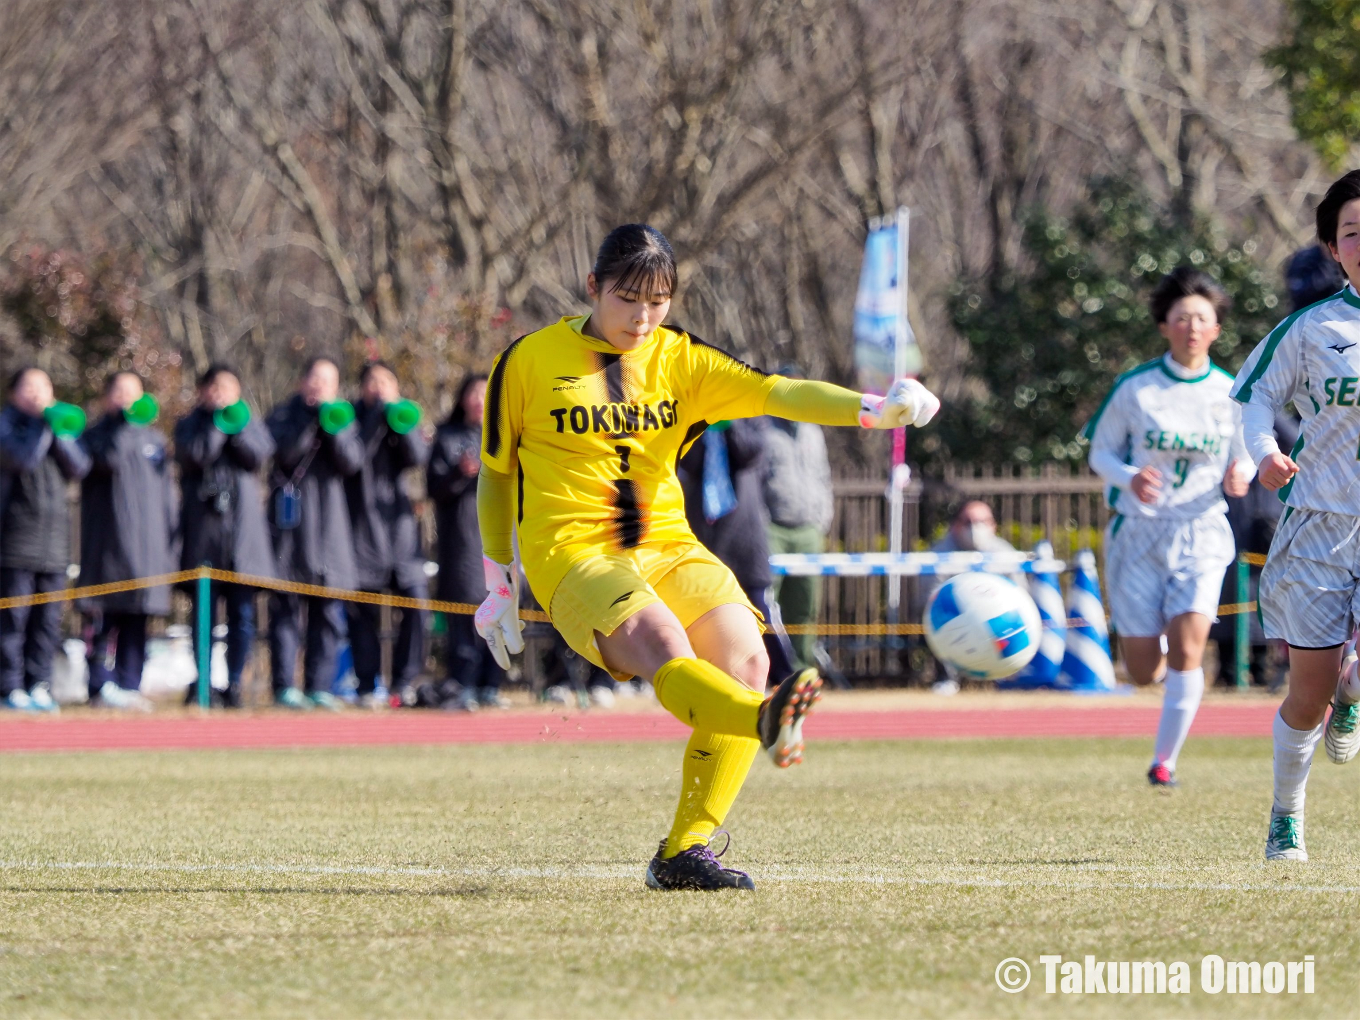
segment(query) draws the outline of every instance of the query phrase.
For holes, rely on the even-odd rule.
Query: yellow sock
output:
[[[721,825],[732,806],[750,770],[759,748],[759,741],[752,738],[695,730],[685,749],[681,795],[673,826],[667,838],[665,857],[670,857],[698,843],[707,843],[716,828]]]
[[[662,706],[682,721],[696,730],[750,738],[756,736],[758,711],[764,697],[708,661],[689,658],[677,658],[666,663],[656,672],[653,682],[655,693]]]

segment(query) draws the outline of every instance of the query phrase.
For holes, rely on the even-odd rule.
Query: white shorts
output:
[[[1216,621],[1224,574],[1235,558],[1235,541],[1225,515],[1216,513],[1188,520],[1177,520],[1115,516],[1106,530],[1106,584],[1114,629],[1126,637],[1149,637],[1161,635],[1172,618],[1193,611]]]
[[[1259,595],[1265,635],[1301,648],[1325,648],[1346,642],[1360,613],[1360,516],[1302,509],[1287,508],[1276,531],[1260,580]]]

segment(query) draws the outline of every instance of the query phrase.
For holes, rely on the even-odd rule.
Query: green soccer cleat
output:
[[[1265,856],[1267,860],[1283,860],[1308,861],[1304,840],[1302,813],[1294,814],[1284,814],[1272,812],[1269,831],[1265,847]]]
[[[757,724],[758,735],[763,747],[778,767],[785,768],[802,761],[804,746],[801,727],[804,719],[819,699],[822,681],[815,668],[807,668],[786,678],[760,706]]]
[[[1331,704],[1331,710],[1324,733],[1324,745],[1329,759],[1335,764],[1343,764],[1352,760],[1360,749],[1360,704],[1343,702],[1336,696]]]
[[[1335,764],[1344,764],[1354,758],[1360,748],[1360,705],[1355,699],[1357,664],[1357,655],[1353,642],[1348,642],[1345,648],[1339,679],[1324,733],[1324,745],[1329,759]]]

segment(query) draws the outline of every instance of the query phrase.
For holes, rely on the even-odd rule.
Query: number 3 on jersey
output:
[[[614,450],[619,454],[620,460],[620,472],[627,473],[630,469],[629,459],[631,452],[630,447],[623,445],[617,445]]]

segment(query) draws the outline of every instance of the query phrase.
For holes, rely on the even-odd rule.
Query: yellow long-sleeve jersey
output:
[[[676,472],[678,460],[711,422],[771,413],[828,424],[856,424],[861,395],[829,384],[795,382],[764,374],[675,326],[661,325],[639,349],[626,352],[580,332],[587,316],[570,317],[516,340],[495,361],[488,384],[483,432],[482,467],[500,476],[518,477],[518,525],[520,556],[535,596],[546,607],[570,566],[584,558],[655,542],[696,541],[686,520],[683,494]],[[490,556],[508,532],[508,521],[488,521],[482,513],[483,542]],[[768,407],[775,387],[781,387],[785,398]]]

